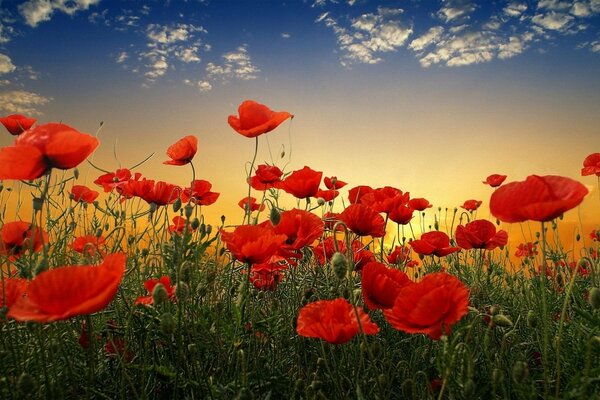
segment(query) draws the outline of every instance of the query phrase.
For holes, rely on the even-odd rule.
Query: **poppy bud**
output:
[[[78,179],[79,177],[79,170],[76,168],[74,168],[73,171],[73,175],[75,179]]]
[[[155,203],[150,203],[150,204],[149,207],[150,205],[149,211],[151,216],[154,212],[155,212],[157,208],[157,204]]]
[[[589,292],[588,301],[592,308],[596,310],[600,309],[600,289],[596,287],[592,287]]]
[[[497,306],[493,305],[489,307],[489,314],[493,316],[494,316],[500,313],[500,308]]]
[[[157,283],[153,290],[152,294],[153,304],[157,305],[161,304],[168,299],[168,294],[165,287],[160,283]]]
[[[513,366],[511,373],[512,378],[515,383],[519,384],[526,380],[529,375],[529,372],[527,363],[522,361],[517,361]]]
[[[271,223],[275,226],[279,224],[281,218],[281,214],[279,212],[276,207],[272,207],[274,208],[271,208],[269,218]]]
[[[46,258],[42,258],[38,263],[35,270],[35,274],[36,276],[42,272],[47,271],[49,268],[48,261]]]
[[[300,392],[302,389],[304,385],[304,380],[302,378],[298,378],[300,379],[297,379],[294,386],[295,386],[295,390],[296,392]]]
[[[537,317],[534,312],[533,310],[529,310],[527,316],[526,321],[527,319],[527,325],[532,328],[535,328],[537,325]]]
[[[415,384],[413,380],[411,379],[407,379],[402,382],[401,387],[401,392],[402,392],[404,396],[403,397],[408,399],[412,399],[415,398]]]
[[[493,385],[497,386],[501,386],[503,382],[504,378],[504,376],[502,372],[499,368],[494,368],[492,372],[492,381]]]
[[[25,372],[23,372],[20,376],[17,383],[17,387],[24,395],[28,395],[34,393],[37,389],[37,384],[33,377]]]
[[[175,331],[176,327],[176,322],[173,316],[169,313],[165,313],[161,315],[160,320],[160,329],[162,333],[166,335],[170,335]]]
[[[462,391],[465,398],[472,398],[475,391],[475,384],[473,380],[472,379],[468,379],[464,384],[463,386],[463,390]]]
[[[212,231],[212,224],[211,226],[210,224],[206,226],[206,235],[210,236],[210,235]]]
[[[315,288],[311,287],[310,287],[306,289],[305,289],[303,297],[308,300],[309,300],[314,296],[315,292]]]
[[[380,374],[377,379],[380,387],[385,387],[387,384],[387,378],[384,374]]]
[[[189,353],[193,354],[197,352],[197,345],[195,343],[191,343],[187,345],[187,349]]]
[[[175,295],[177,299],[185,300],[185,299],[189,297],[190,291],[189,285],[187,283],[183,282],[180,281],[176,286],[175,291]]]
[[[0,183],[0,191],[1,193],[4,187],[2,183]]]
[[[198,229],[200,227],[205,224],[201,224],[199,219],[197,218],[193,218],[191,222],[191,228],[194,230]],[[202,229],[200,232],[200,233],[202,237],[204,232]]]
[[[513,324],[511,320],[506,316],[502,314],[497,314],[492,317],[492,322],[496,325],[498,326],[507,328],[512,326]]]
[[[105,223],[104,226],[104,230],[107,231],[110,229],[110,225],[107,223]]]
[[[174,212],[178,212],[180,209],[182,205],[182,202],[180,198],[177,198],[173,204],[173,210]]]
[[[34,199],[33,197],[33,210],[36,211],[41,211],[43,207],[43,202],[45,201],[41,198],[39,198],[35,197]]]
[[[581,235],[578,233],[576,236],[576,241],[579,242],[581,238]]]
[[[224,224],[226,219],[225,215],[222,215],[220,218],[222,224]]]
[[[148,256],[149,254],[149,249],[145,248],[141,250],[141,256],[144,258]]]
[[[345,276],[348,269],[348,262],[346,256],[340,252],[336,252],[332,257],[331,262],[334,272],[339,279],[343,279]]]
[[[589,341],[590,346],[593,348],[600,348],[600,336],[592,336]]]
[[[136,238],[134,236],[130,235],[129,234],[127,241],[129,245],[133,245],[131,244],[135,243]]]
[[[184,216],[188,219],[190,218],[193,212],[194,207],[192,205],[188,204],[184,207]]]

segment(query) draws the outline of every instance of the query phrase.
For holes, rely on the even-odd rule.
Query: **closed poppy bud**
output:
[[[145,248],[141,250],[141,256],[144,258],[148,256],[149,254],[149,249]]]
[[[78,179],[79,177],[79,171],[76,167],[73,171],[73,175],[75,179]]]
[[[576,236],[576,241],[579,242],[581,238],[580,234],[578,233]]]
[[[173,204],[173,210],[174,212],[178,212],[180,209],[182,205],[182,202],[180,198],[177,198]]]
[[[277,208],[273,207],[274,208],[271,208],[269,217],[270,221],[274,226],[278,225],[281,219],[281,215]]]
[[[152,297],[154,306],[155,305],[157,305],[161,304],[169,298],[168,293],[166,289],[162,283],[157,283],[152,292]]]
[[[201,224],[200,220],[197,218],[193,218],[191,221],[191,226],[192,230],[195,230],[202,226],[205,228],[205,224]],[[204,236],[205,232],[205,229],[201,229],[200,231],[200,235],[203,236]]]
[[[210,235],[212,231],[212,227],[210,224],[206,226],[206,234],[210,236]]]
[[[590,288],[588,300],[593,309],[597,310],[600,309],[600,289],[596,287]]]
[[[20,376],[18,380],[17,385],[18,389],[25,395],[32,394],[37,390],[37,384],[34,378],[30,374],[23,372]]]
[[[517,361],[513,366],[511,373],[512,378],[515,383],[519,384],[526,380],[529,375],[529,372],[527,363],[522,361]]]
[[[33,210],[37,212],[42,210],[44,201],[42,198],[37,198],[37,197],[33,199]]]
[[[175,331],[176,327],[176,322],[173,316],[169,313],[165,313],[161,315],[160,320],[160,331],[166,335],[170,335]]]
[[[187,219],[189,219],[191,216],[193,212],[193,206],[192,206],[189,204],[184,207],[184,214]]]
[[[463,387],[463,391],[462,391],[465,398],[472,398],[475,391],[475,384],[473,380],[469,379],[464,383]]]
[[[494,368],[494,370],[492,372],[492,381],[493,385],[497,386],[501,386],[504,380],[504,376],[502,372],[499,368]]]
[[[534,311],[529,309],[526,320],[529,327],[534,328],[537,326],[537,317]]]
[[[505,327],[507,328],[512,326],[513,324],[511,320],[505,315],[501,314],[497,314],[492,317],[492,322],[496,325],[501,327]]]
[[[187,283],[183,282],[180,281],[176,286],[175,292],[175,296],[179,299],[183,300],[189,297],[190,291],[189,285]]]
[[[331,262],[334,272],[339,279],[343,279],[345,276],[348,269],[348,261],[344,254],[340,253],[341,252],[337,252],[332,256]]]

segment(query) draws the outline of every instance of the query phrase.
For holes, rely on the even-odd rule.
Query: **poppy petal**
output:
[[[36,147],[32,146],[19,145],[8,147],[0,148],[0,180],[8,179],[27,180],[31,180],[39,178],[45,173],[47,168],[42,152]]]

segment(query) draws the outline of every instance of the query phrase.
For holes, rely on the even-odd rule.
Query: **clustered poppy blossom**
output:
[[[585,158],[583,163],[583,167],[581,171],[581,176],[595,175],[600,177],[600,153],[592,153]]]
[[[570,178],[558,176],[545,176],[531,175],[524,181],[512,182],[499,187],[492,195],[490,201],[490,212],[501,221],[511,223],[522,222],[529,220],[542,222],[551,220],[580,204],[588,193],[588,189],[582,184]]]
[[[233,232],[221,231],[221,239],[226,245],[228,249],[238,261],[246,263],[255,264],[267,262],[279,249],[287,239],[286,235],[275,233],[272,228],[264,226],[252,225],[242,225],[235,228]]]
[[[160,284],[165,288],[167,295],[168,299],[173,299],[175,295],[175,291],[176,287],[171,285],[171,281],[169,276],[163,276],[158,279],[153,278],[149,279],[144,282],[144,287],[150,295],[146,296],[141,296],[136,299],[135,304],[148,305],[154,305],[153,292],[156,286]]]
[[[187,226],[188,231],[192,231],[194,230],[192,224],[188,223],[187,219],[181,216],[176,216],[172,218],[173,224],[168,227],[169,232],[178,234],[182,234],[185,230]]]
[[[191,162],[197,151],[197,139],[194,135],[186,136],[175,143],[168,148],[166,153],[171,159],[163,162],[163,164],[170,165],[174,165],[179,166],[187,164]]]
[[[276,263],[262,263],[260,264],[255,264],[251,267],[250,274],[250,281],[256,289],[264,291],[275,291],[278,285],[284,278],[282,271],[287,267]]]
[[[520,243],[517,247],[515,254],[516,257],[530,257],[534,256],[538,254],[535,243],[530,242],[526,242],[528,243]]]
[[[40,273],[29,283],[26,295],[15,302],[8,312],[7,317],[20,321],[32,321],[44,323],[68,319],[74,316],[92,314],[105,308],[115,296],[125,270],[126,256],[120,252],[106,256],[101,264],[97,266],[68,266],[51,269]]]
[[[53,168],[64,170],[74,168],[86,159],[96,148],[99,144],[98,139],[86,133],[82,133],[67,125],[58,123],[50,123],[39,125],[24,132],[16,138],[13,146],[0,148],[0,179],[34,180],[46,174]]]
[[[402,286],[398,292],[393,308],[384,309],[384,315],[387,321],[396,329],[409,333],[424,333],[436,341],[444,334],[448,335],[451,331],[451,327],[457,322],[468,312],[469,296],[468,288],[457,278],[447,273],[432,273],[427,275],[419,282]]]
[[[379,262],[368,262],[362,269],[361,277],[362,293],[365,303],[369,309],[385,309],[393,307],[397,296],[402,287],[413,283],[405,273],[395,268],[390,268]]]
[[[4,117],[0,117],[0,121],[11,135],[19,135],[25,131],[31,128],[36,121],[36,119],[32,118],[28,118],[20,114],[14,114]]]
[[[423,198],[413,198],[408,201],[408,206],[414,210],[417,211],[423,211],[428,208],[431,208],[432,206],[427,199]]]
[[[379,332],[379,328],[361,308],[353,305],[343,298],[338,298],[333,300],[322,300],[310,303],[304,306],[300,311],[297,320],[296,330],[299,336],[314,338],[319,338],[333,344],[342,344],[349,341],[362,331],[365,334],[371,335]]]
[[[83,185],[74,185],[71,189],[71,197],[74,201],[78,202],[87,203],[92,203],[96,200],[99,195],[99,192],[93,190]]]
[[[420,240],[413,240],[409,242],[410,245],[415,252],[422,255],[434,255],[439,257],[443,257],[455,252],[460,251],[461,247],[455,247],[450,245],[450,238],[444,232],[436,231],[422,233]]]
[[[459,225],[456,230],[455,238],[458,246],[462,247],[464,249],[470,249],[474,248],[492,250],[498,247],[502,247],[506,245],[508,240],[508,233],[503,230],[496,232],[496,228],[492,222],[485,220],[475,220],[466,224],[465,226]]]
[[[32,226],[29,222],[19,221],[5,223],[0,230],[0,255],[8,256],[9,260],[14,260],[23,255],[26,251],[30,250],[36,252],[41,250],[44,243],[48,243],[48,235],[40,227]]]
[[[238,110],[238,116],[232,115],[228,116],[228,123],[235,131],[246,137],[252,138],[271,131],[276,128],[288,118],[293,118],[293,115],[288,112],[284,111],[277,112],[273,111],[264,105],[252,100],[246,100],[239,105]]]
[[[390,264],[397,265],[405,262],[410,260],[411,251],[409,247],[405,246],[396,246],[391,253],[386,255],[387,262]]]

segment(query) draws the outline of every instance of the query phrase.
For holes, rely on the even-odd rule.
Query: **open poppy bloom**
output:
[[[85,253],[92,257],[105,242],[105,238],[101,236],[99,237],[95,235],[87,235],[85,236],[77,237],[74,241],[72,245],[73,250],[81,254]]]
[[[254,264],[267,262],[279,249],[283,243],[288,239],[284,234],[276,234],[271,227],[255,225],[242,225],[235,228],[233,232],[221,231],[221,237],[228,249],[238,261],[246,263]]]
[[[325,177],[324,179],[324,183],[327,189],[332,190],[336,190],[341,188],[347,185],[347,183],[337,179],[337,177],[333,176],[331,177]]]
[[[492,195],[490,201],[490,211],[495,217],[504,222],[512,223],[530,220],[543,222],[551,220],[580,204],[588,193],[588,189],[582,184],[570,178],[558,176],[544,176],[530,175],[525,181],[508,183],[498,188]]]
[[[140,180],[130,180],[118,189],[121,194],[126,198],[137,197],[141,198],[149,204],[154,204],[158,206],[161,206],[173,203],[180,195],[182,189],[178,186],[161,181],[156,182],[153,180],[144,179]]]
[[[393,307],[397,296],[400,290],[403,286],[413,284],[405,273],[397,269],[387,267],[383,264],[378,262],[370,262],[363,267],[361,277],[362,293],[365,303],[369,309],[384,309]]]
[[[334,189],[330,189],[326,190],[319,189],[315,195],[314,197],[318,199],[320,198],[326,202],[329,202],[333,200],[339,195],[339,191]]]
[[[153,294],[154,289],[159,283],[162,284],[166,291],[169,299],[174,299],[176,286],[171,286],[171,281],[169,276],[163,276],[158,279],[149,279],[144,282],[144,286],[149,294],[148,296],[141,296],[136,299],[135,304],[150,305],[154,305]]]
[[[515,256],[518,257],[532,257],[538,254],[535,244],[531,242],[526,242],[528,243],[520,243],[517,247],[517,251],[515,252]]]
[[[181,139],[167,149],[167,154],[172,160],[164,161],[163,164],[170,165],[175,165],[179,166],[187,164],[191,162],[197,151],[197,139],[194,135],[190,135]]]
[[[456,241],[458,245],[464,249],[470,249],[475,248],[492,250],[498,247],[502,247],[506,245],[508,240],[508,233],[503,230],[496,232],[496,227],[492,222],[485,220],[474,220],[464,225],[466,226],[459,225],[456,230]]]
[[[288,118],[293,118],[293,115],[286,111],[276,112],[271,110],[266,106],[251,100],[245,100],[238,108],[238,116],[232,115],[228,116],[228,123],[233,129],[242,135],[251,138],[271,131],[276,128]]]
[[[262,263],[253,265],[250,272],[250,281],[256,289],[266,291],[275,291],[279,283],[283,280],[284,276],[282,272],[286,267],[275,263]]]
[[[434,255],[439,257],[443,257],[452,253],[459,251],[461,247],[454,247],[450,246],[450,239],[446,233],[438,231],[433,231],[422,234],[420,240],[413,240],[409,242],[410,245],[415,252],[422,255]]]
[[[348,195],[349,202],[352,204],[359,203],[363,203],[362,198],[366,195],[374,191],[375,190],[371,187],[366,185],[359,185],[349,190]]]
[[[255,175],[251,177],[249,183],[254,190],[264,191],[275,187],[277,183],[281,182],[281,177],[284,173],[277,167],[263,164],[258,166],[255,172]]]
[[[318,191],[322,176],[322,172],[315,171],[306,165],[303,169],[294,171],[286,178],[277,184],[277,188],[282,189],[288,193],[299,199],[304,199],[310,197],[314,197]]]
[[[5,277],[0,283],[0,307],[6,307],[10,309],[14,303],[24,296],[27,290],[30,281],[20,278],[16,277],[12,278]]]
[[[388,215],[390,220],[400,225],[404,225],[409,224],[413,217],[414,209],[410,206],[410,202],[408,200],[408,196],[397,196],[394,200],[390,206],[390,211]],[[408,193],[405,194],[408,195]]]
[[[126,256],[120,252],[106,256],[103,262],[97,266],[67,266],[48,270],[40,273],[30,282],[26,296],[15,302],[6,316],[19,321],[33,321],[44,323],[68,319],[74,316],[91,314],[105,308],[115,296],[125,270]]]
[[[583,163],[583,167],[581,171],[581,176],[595,175],[600,177],[600,153],[592,153],[585,158]]]
[[[334,300],[322,300],[307,304],[300,311],[297,320],[296,332],[301,336],[315,338],[319,338],[333,344],[342,344],[349,341],[362,331],[365,334],[371,335],[379,332],[379,328],[361,308],[357,306],[355,311],[355,307],[342,297]],[[357,313],[360,320],[360,327],[357,318]]]
[[[18,258],[28,250],[36,252],[42,249],[44,243],[48,243],[48,235],[40,228],[36,227],[32,227],[30,223],[22,221],[11,222],[5,223],[0,230],[0,255],[8,256],[10,261]]]
[[[114,189],[124,185],[130,180],[132,175],[129,169],[117,169],[115,173],[107,173],[100,176],[96,179],[93,183],[97,185],[102,186],[105,192],[109,192]],[[142,177],[139,174],[135,180],[140,180],[138,179]]]
[[[410,248],[406,246],[395,246],[394,250],[388,255],[385,256],[389,264],[397,265],[405,262],[411,259],[411,252]]]
[[[14,114],[4,117],[0,117],[0,123],[2,123],[10,134],[16,136],[31,128],[31,127],[36,121],[36,119],[26,117],[20,114]]]
[[[253,212],[258,210],[263,211],[264,211],[265,207],[265,203],[259,204],[257,203],[257,199],[253,197],[243,197],[238,203],[239,207],[246,211],[248,211]]]
[[[0,148],[0,180],[5,179],[32,180],[40,177],[47,173],[53,168],[64,170],[74,168],[82,162],[95,150],[99,143],[98,139],[90,135],[82,133],[67,125],[56,123],[50,123],[43,125],[39,125],[32,129],[26,131],[16,138],[14,146]]]
[[[323,266],[329,262],[335,253],[337,251],[343,253],[347,251],[345,241],[337,240],[337,250],[334,243],[334,236],[327,236],[326,238],[312,248],[314,254],[319,264],[319,265]]]
[[[96,191],[92,190],[87,187],[83,185],[74,185],[71,190],[71,196],[74,201],[78,202],[89,203],[93,203],[100,194]]]
[[[172,233],[183,234],[187,226],[188,231],[190,231],[190,232],[194,230],[191,224],[186,225],[187,221],[184,217],[180,216],[176,216],[172,218],[173,224],[174,225],[169,225],[168,230],[168,231]]]
[[[381,215],[369,207],[363,204],[351,204],[339,215],[339,219],[344,222],[351,231],[360,236],[364,236],[381,237],[385,235],[385,222]]]
[[[451,327],[463,317],[468,312],[469,292],[466,286],[457,278],[446,273],[433,273],[425,276],[420,282],[402,286],[391,309],[384,309],[384,315],[388,322],[396,329],[409,333],[424,333],[435,340],[439,340],[442,334],[448,335],[451,331]]]
[[[432,204],[428,203],[430,202],[424,198],[413,198],[408,201],[408,207],[416,211],[423,211],[428,208],[432,208]]]
[[[354,240],[351,244],[354,267],[354,271],[361,271],[364,266],[371,262],[375,262],[376,260],[374,253],[367,248],[360,240]]]
[[[477,210],[482,203],[482,201],[472,199],[470,200],[466,200],[462,206],[460,207],[468,211],[473,211]]]
[[[281,212],[280,222],[272,228],[276,234],[286,235],[286,240],[284,244],[295,250],[299,250],[308,245],[310,245],[321,237],[324,231],[324,223],[318,216],[308,211],[296,209]]]
[[[494,188],[495,188],[499,186],[504,182],[507,177],[506,175],[494,174],[492,174],[487,177],[485,181],[481,182]]]
[[[212,187],[211,183],[205,180],[194,180],[190,188],[185,188],[181,194],[181,198],[182,202],[187,202],[191,200],[196,204],[206,206],[215,203],[221,193],[209,191]]]

